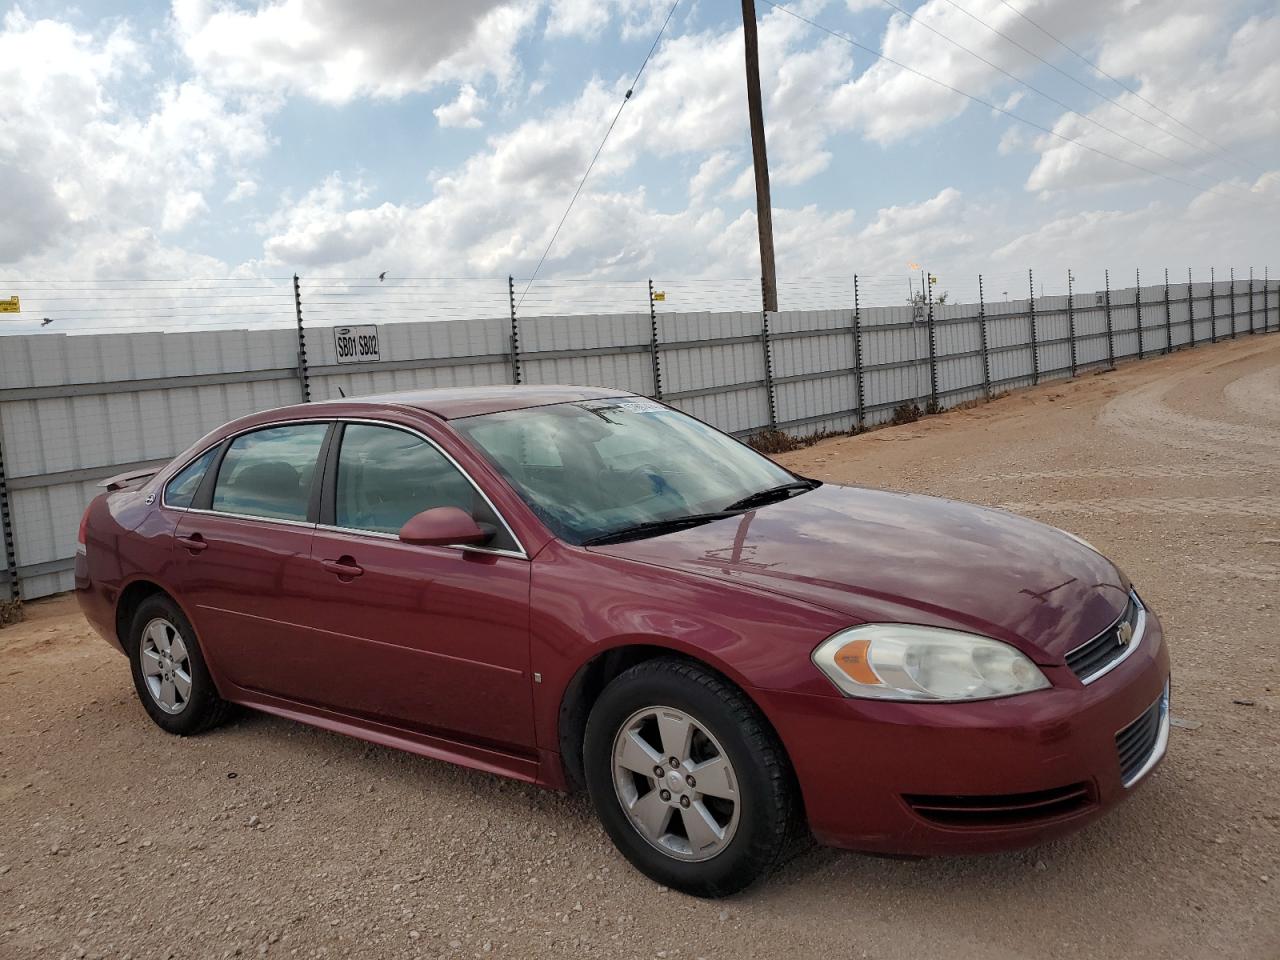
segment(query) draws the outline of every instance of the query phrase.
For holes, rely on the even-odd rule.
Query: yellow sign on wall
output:
[[[20,304],[18,296],[13,296],[7,299],[0,299],[0,313],[20,313]]]

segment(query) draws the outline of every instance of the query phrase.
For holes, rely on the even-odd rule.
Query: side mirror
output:
[[[493,533],[484,531],[471,516],[459,508],[450,506],[429,509],[410,518],[399,531],[399,540],[410,544],[439,546],[452,545],[479,545],[490,539]]]

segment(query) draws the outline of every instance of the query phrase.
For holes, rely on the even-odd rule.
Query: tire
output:
[[[201,733],[223,722],[230,712],[230,704],[219,697],[200,650],[194,629],[178,605],[166,595],[156,594],[145,599],[136,610],[130,629],[128,649],[135,688],[140,701],[151,719],[162,729],[174,735],[189,736]]]
[[[599,696],[589,717],[584,740],[584,769],[588,790],[602,824],[622,854],[641,872],[659,883],[698,897],[722,897],[738,892],[779,865],[798,832],[800,817],[794,776],[784,750],[756,707],[725,678],[695,663],[671,658],[643,662],[618,675]],[[672,767],[672,752],[683,753]],[[652,763],[648,771],[634,769]]]

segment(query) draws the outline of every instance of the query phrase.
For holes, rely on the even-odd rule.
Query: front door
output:
[[[412,432],[384,425],[349,423],[341,426],[321,508],[321,523],[312,542],[310,570],[306,579],[307,622],[331,664],[322,695],[330,704],[376,720],[495,747],[528,750],[534,746],[529,660],[529,563],[503,523],[465,475],[439,449]],[[400,527],[417,512],[443,505],[458,506],[495,529],[495,537],[484,550],[410,545],[397,540]]]

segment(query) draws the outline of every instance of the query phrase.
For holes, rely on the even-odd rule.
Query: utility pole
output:
[[[747,88],[756,193],[762,284],[763,308],[766,312],[776,312],[778,308],[769,176],[760,84],[756,12],[754,0],[742,0]]]

